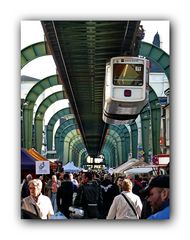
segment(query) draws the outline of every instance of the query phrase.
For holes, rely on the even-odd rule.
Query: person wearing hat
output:
[[[144,189],[146,193],[148,196],[147,200],[149,203],[151,207],[152,211],[153,214],[148,217],[147,219],[153,219],[157,220],[162,219],[169,219],[170,215],[169,202],[169,176],[167,175],[161,175],[152,179],[146,188]]]
[[[43,219],[50,219],[50,216],[55,214],[54,213],[53,208],[50,200],[49,197],[46,196],[41,194],[42,186],[42,181],[39,179],[34,179],[30,181],[29,181],[28,185],[29,187],[30,195],[22,200],[21,209],[21,218],[35,218],[31,216],[36,214],[36,218]]]

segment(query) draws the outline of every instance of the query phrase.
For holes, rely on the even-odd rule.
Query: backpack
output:
[[[85,214],[87,218],[98,218],[99,216],[99,203],[100,193],[99,186],[96,184],[92,183],[88,183],[84,185],[83,186],[83,197],[84,205]]]

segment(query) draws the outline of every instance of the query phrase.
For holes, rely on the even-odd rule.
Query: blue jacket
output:
[[[169,219],[170,217],[170,210],[168,205],[167,207],[160,211],[148,217],[147,219],[154,220]]]

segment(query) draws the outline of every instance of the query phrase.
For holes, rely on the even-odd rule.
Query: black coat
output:
[[[68,209],[71,205],[72,207],[72,203],[74,188],[75,188],[73,183],[70,181],[63,181],[61,185],[58,189],[57,194],[57,202],[58,210],[62,212],[68,219],[69,217],[69,211]]]
[[[29,182],[25,181],[22,187],[21,194],[22,199],[29,196],[30,194],[28,183]]]
[[[105,219],[107,215],[114,198],[116,198],[114,197],[120,194],[120,192],[118,186],[114,183],[109,180],[110,179],[106,179],[102,181],[100,186],[102,191],[103,203],[101,214],[101,217]]]
[[[82,207],[82,208],[84,211],[84,218],[88,219],[91,218],[99,218],[100,216],[100,211],[102,207],[102,195],[100,187],[97,183],[96,181],[89,181],[88,183],[84,184],[83,184],[78,188],[77,195],[75,199],[74,205],[78,207]]]

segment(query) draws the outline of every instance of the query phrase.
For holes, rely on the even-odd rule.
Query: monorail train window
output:
[[[143,64],[122,64],[116,63],[118,64],[113,64],[113,83],[114,85],[127,86],[142,86],[143,84],[143,78],[144,68]]]

